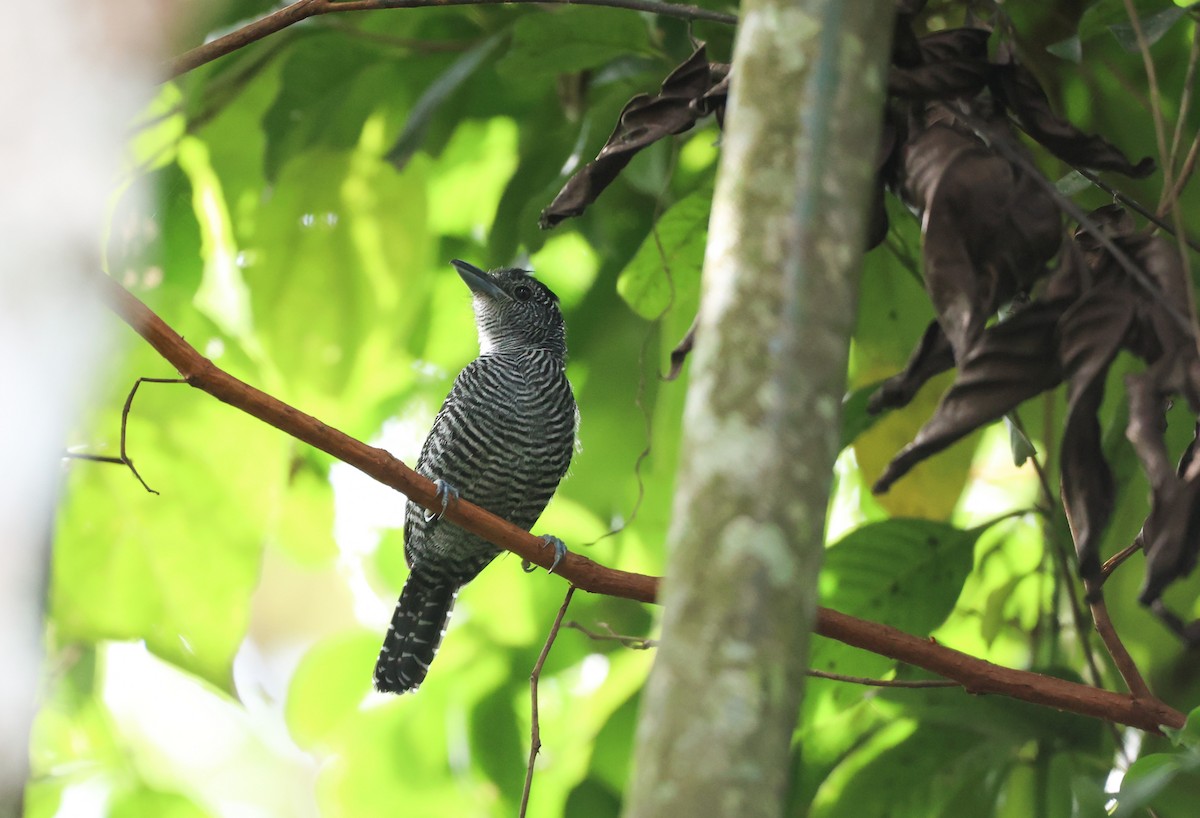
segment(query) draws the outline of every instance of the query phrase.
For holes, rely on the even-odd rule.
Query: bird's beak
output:
[[[473,293],[501,300],[506,300],[510,297],[498,286],[493,282],[488,273],[467,262],[456,259],[450,262]]]

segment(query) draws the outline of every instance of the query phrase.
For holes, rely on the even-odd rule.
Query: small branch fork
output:
[[[1185,722],[1184,714],[1154,697],[1126,695],[1031,672],[1002,667],[884,625],[819,607],[816,634],[921,668],[958,683],[973,694],[998,694],[1156,733],[1161,725],[1179,729]],[[109,276],[101,275],[99,285],[112,309],[176,369],[188,384],[352,466],[430,510],[442,510],[434,484],[384,450],[367,445],[228,374],[200,354],[143,303]],[[578,553],[567,553],[554,572],[582,591],[651,603],[656,601],[660,578],[605,567]],[[462,499],[450,505],[445,516],[449,521],[537,565],[548,568],[555,555],[536,536]]]
[[[70,459],[76,459],[97,462],[126,465],[133,475],[149,493],[159,495],[158,491],[151,488],[136,469],[132,460],[127,453],[127,434],[128,420],[134,398],[141,384],[145,382],[154,383],[170,383],[179,384],[187,382],[178,378],[138,378],[128,394],[122,410],[120,432],[119,456],[115,457],[81,453],[68,452],[65,456]]]
[[[170,61],[166,68],[167,79],[172,79],[311,17],[341,12],[467,5],[518,4],[536,3],[540,5],[587,5],[626,9],[688,20],[702,20],[730,25],[736,25],[737,16],[695,6],[651,0],[298,0],[289,5],[189,51]]]

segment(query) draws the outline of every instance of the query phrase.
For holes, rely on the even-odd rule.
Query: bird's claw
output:
[[[543,547],[550,546],[554,547],[555,555],[551,565],[548,570],[548,573],[554,573],[555,569],[568,552],[566,545],[560,538],[550,535],[542,535]],[[528,573],[532,572],[535,567],[527,559],[523,563],[523,569]]]
[[[457,501],[460,497],[460,492],[455,486],[440,478],[434,480],[436,497],[441,500],[441,512],[436,514],[427,510],[424,515],[427,522],[435,518],[440,519],[444,517],[449,505],[452,500]]]

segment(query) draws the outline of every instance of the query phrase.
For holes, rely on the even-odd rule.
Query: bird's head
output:
[[[545,348],[566,357],[565,327],[557,296],[525,270],[510,268],[485,271],[461,260],[452,260],[452,264],[473,293],[473,303],[482,355],[497,352],[519,352]]]

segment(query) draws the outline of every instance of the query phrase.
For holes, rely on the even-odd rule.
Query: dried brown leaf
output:
[[[997,100],[1009,108],[1027,133],[1057,157],[1074,166],[1100,170],[1111,170],[1136,178],[1145,177],[1155,170],[1155,161],[1147,157],[1134,164],[1109,141],[1097,135],[1088,135],[1054,112],[1044,91],[1034,75],[1003,52],[997,56],[997,63],[992,88]]]
[[[960,365],[956,381],[947,392],[934,415],[922,428],[914,440],[893,458],[872,489],[881,494],[920,461],[945,448],[985,424],[1001,417],[1026,399],[1058,384],[1063,379],[1054,351],[1056,326],[1064,305],[1060,303],[1035,302],[985,331]]]
[[[908,57],[909,64],[893,65],[888,76],[888,95],[907,99],[946,100],[961,96],[972,96],[987,87],[993,72],[993,65],[988,61],[987,44],[990,32],[984,29],[962,28],[940,31],[917,40],[917,62],[912,63],[912,56]]]
[[[885,410],[903,407],[910,402],[922,386],[932,378],[954,366],[953,352],[938,322],[934,321],[928,325],[904,370],[896,375],[884,381],[868,401],[867,410],[870,414],[877,414]]]
[[[543,229],[552,227],[567,218],[580,215],[616,177],[640,150],[662,138],[687,131],[700,118],[720,104],[716,99],[706,100],[706,95],[722,77],[719,73],[715,80],[702,42],[689,58],[673,70],[664,81],[657,95],[639,95],[630,100],[620,114],[616,127],[596,158],[574,174],[548,207],[542,211],[539,222]]]
[[[1099,286],[1088,290],[1065,311],[1059,324],[1059,355],[1068,378],[1068,410],[1061,450],[1062,498],[1075,542],[1081,575],[1087,578],[1097,578],[1100,570],[1099,543],[1112,511],[1115,489],[1112,474],[1103,453],[1100,426],[1097,416],[1103,397],[1107,372],[1133,325],[1135,311],[1126,291],[1110,279]]]
[[[1003,303],[1030,287],[1042,275],[1060,243],[1060,217],[1055,203],[1041,187],[974,135],[955,126],[953,111],[939,104],[929,109],[936,122],[910,140],[904,151],[905,199],[923,211],[925,285],[957,361],[967,356],[989,320]]]

